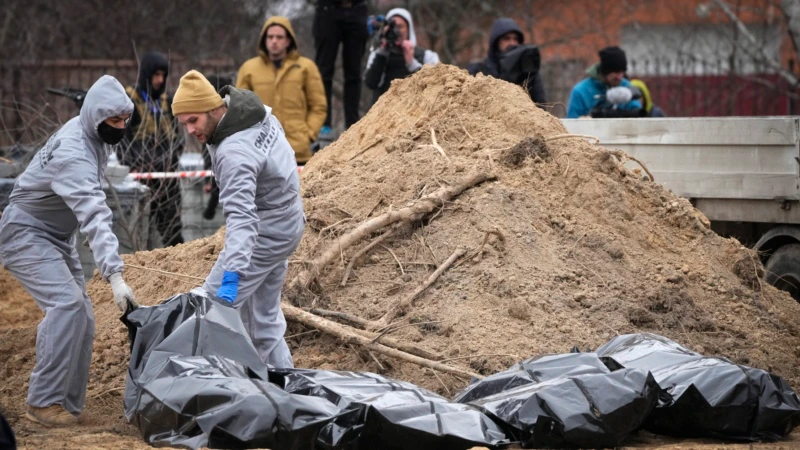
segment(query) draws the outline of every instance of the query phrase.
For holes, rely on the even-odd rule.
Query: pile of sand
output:
[[[12,328],[28,327],[39,322],[43,316],[42,312],[35,304],[30,296],[19,282],[9,273],[0,269],[0,303],[2,306],[0,317],[0,330]]]
[[[392,336],[453,360],[449,364],[488,374],[535,354],[597,347],[615,335],[647,330],[666,336],[703,353],[727,356],[733,361],[773,371],[798,386],[800,306],[788,295],[760,282],[756,274],[763,270],[754,254],[732,239],[723,239],[709,230],[705,218],[687,202],[624,167],[608,151],[577,138],[545,140],[566,132],[557,119],[536,107],[519,87],[484,76],[474,78],[456,67],[439,65],[396,83],[358,124],[312,159],[302,176],[303,197],[309,224],[300,248],[292,258],[287,283],[309,261],[322,252],[334,239],[362,222],[479,171],[494,173],[498,178],[468,190],[419,223],[371,250],[341,287],[342,273],[353,254],[372,237],[342,252],[341,259],[324,271],[314,291],[316,306],[374,319],[414,290],[456,249],[463,246],[469,253],[424,293],[403,320],[421,324],[396,330]],[[98,325],[90,388],[91,424],[125,436],[135,432],[121,420],[121,396],[128,356],[125,335],[107,285],[96,277],[89,283]],[[154,304],[202,283],[223,245],[223,233],[174,248],[126,256],[126,278],[143,304]],[[290,323],[288,339],[299,367],[373,371],[416,383],[448,396],[469,381],[347,346],[323,334]],[[0,340],[0,409],[29,434],[30,427],[18,421],[34,353],[34,329],[30,326],[8,332]],[[284,298],[307,307],[312,298]],[[444,154],[431,145],[433,132]],[[170,276],[153,270],[184,274]]]

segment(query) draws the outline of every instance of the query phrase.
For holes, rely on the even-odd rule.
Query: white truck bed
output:
[[[562,120],[569,132],[597,137],[603,147],[619,149],[645,162],[657,182],[662,183],[678,195],[695,200],[698,208],[712,220],[800,223],[800,206],[791,203],[800,199],[800,117],[762,117],[756,118],[721,117],[713,118],[570,119]]]

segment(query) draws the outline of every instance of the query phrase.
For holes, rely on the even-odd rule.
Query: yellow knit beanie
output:
[[[172,113],[175,115],[186,113],[203,113],[211,111],[223,105],[223,100],[208,80],[199,72],[195,70],[191,70],[184,75],[180,80],[179,86],[174,96],[172,104]]]

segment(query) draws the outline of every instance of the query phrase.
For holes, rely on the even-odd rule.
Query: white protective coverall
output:
[[[254,93],[228,86],[219,91],[225,98],[228,110],[220,122],[208,146],[212,161],[214,174],[220,189],[220,198],[226,221],[226,231],[224,247],[203,287],[206,292],[216,293],[221,284],[224,271],[240,274],[238,294],[234,303],[255,346],[264,362],[278,368],[292,368],[293,361],[284,337],[286,322],[280,307],[281,290],[288,266],[288,259],[300,243],[305,224],[302,201],[299,194],[299,177],[294,153],[278,120]]]
[[[82,269],[75,246],[77,228],[86,236],[98,268],[104,279],[123,270],[123,262],[118,253],[118,240],[112,232],[112,212],[107,205],[102,186],[109,153],[97,131],[98,125],[108,118],[122,114],[131,114],[134,106],[120,83],[113,77],[106,75],[97,80],[87,93],[79,116],[70,120],[47,141],[16,181],[0,223],[0,264],[19,280],[46,315],[37,328],[36,363],[30,378],[27,405],[40,408],[60,403],[69,413],[79,414],[84,406],[95,333],[95,326],[92,305],[87,293]]]

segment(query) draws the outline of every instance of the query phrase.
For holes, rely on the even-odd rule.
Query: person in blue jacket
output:
[[[613,109],[633,111],[641,110],[642,106],[639,100],[629,100],[623,103],[617,103],[609,100],[606,96],[608,89],[622,87],[631,88],[630,82],[624,78],[627,68],[627,61],[625,53],[621,48],[614,46],[605,48],[599,51],[600,62],[595,64],[587,70],[588,77],[577,84],[573,89],[570,96],[567,114],[567,118],[577,118],[591,115],[593,110]]]

